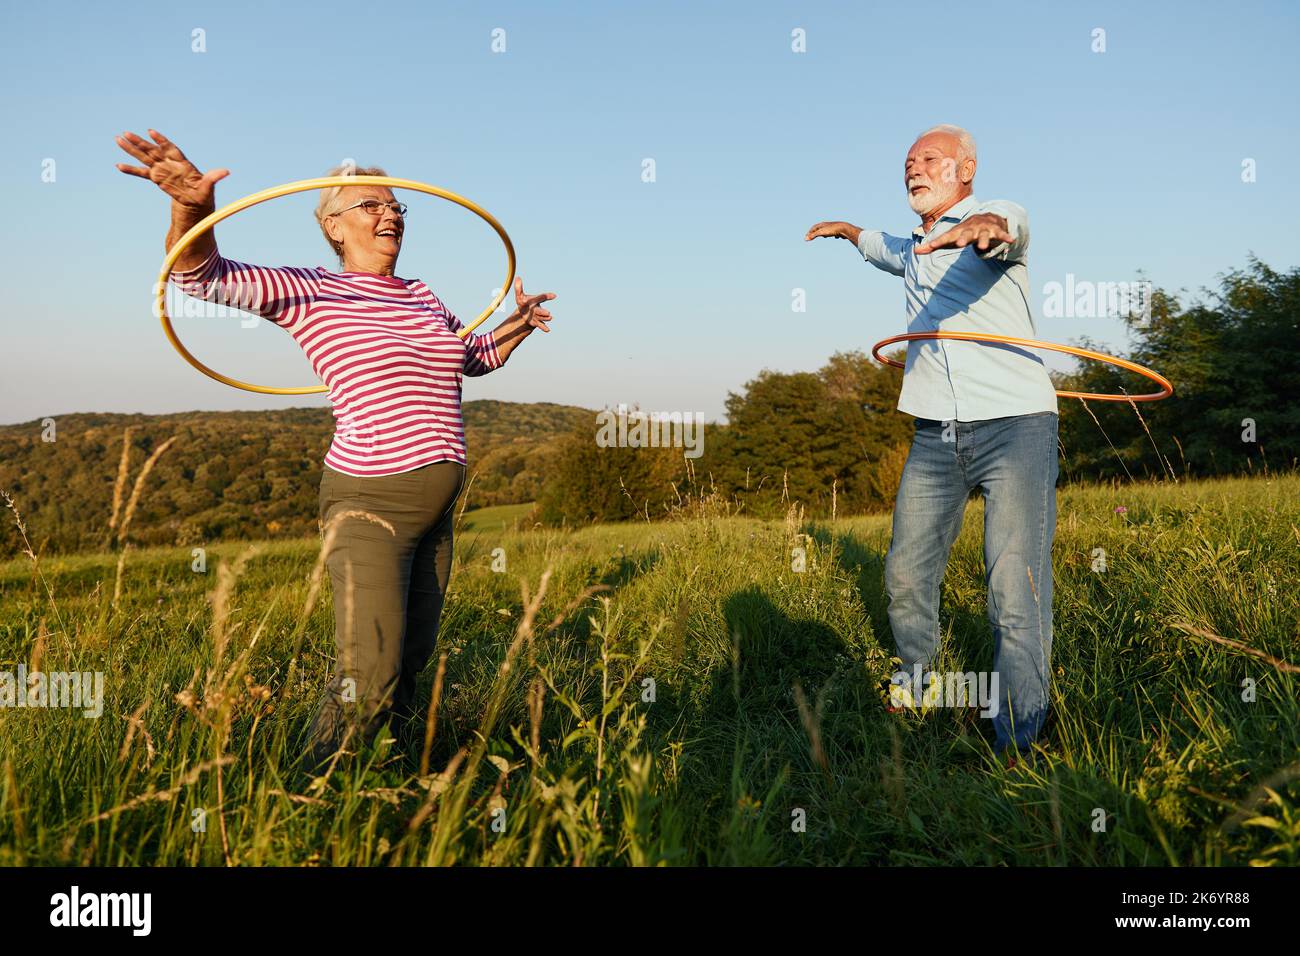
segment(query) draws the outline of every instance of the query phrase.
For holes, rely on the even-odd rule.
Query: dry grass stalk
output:
[[[232,566],[223,560],[218,568],[216,585],[207,597],[213,613],[213,639],[214,655],[209,671],[205,696],[209,695],[214,683],[214,678],[221,666],[229,642],[228,625],[230,602],[238,577],[242,574],[247,562],[261,550],[259,546],[251,545],[237,559]]]
[[[1198,636],[1257,658],[1286,673],[1300,673],[1300,666],[1285,661],[1249,646],[1242,642],[1220,636],[1182,621],[1175,621],[1170,624],[1183,631]]]
[[[150,802],[167,802],[185,788],[194,784],[202,774],[214,768],[219,768],[234,762],[234,756],[225,756],[195,766],[185,775],[177,786],[169,789],[152,791],[138,796],[126,802],[83,821],[81,827],[106,820]]]
[[[1128,403],[1133,409],[1154,450],[1155,450],[1158,462],[1163,465],[1173,482],[1177,483],[1178,479],[1172,467],[1167,458],[1163,456],[1155,442],[1153,436],[1139,410],[1137,404],[1130,399]]]
[[[812,759],[830,781],[832,777],[828,759],[824,750],[820,729],[820,719],[824,701],[823,695],[819,695],[814,709],[810,707],[800,684],[797,680],[793,686],[794,697],[803,726],[808,737]]]
[[[463,489],[458,498],[461,505],[454,520],[453,529],[455,533],[459,534],[463,525],[463,521],[470,499],[470,492],[477,477],[477,471],[467,479]]]
[[[279,789],[272,789],[264,792],[268,796],[272,796],[281,797],[287,799],[291,802],[300,803],[317,806],[330,806],[329,801],[300,794],[289,793]]]
[[[118,534],[118,542],[124,541],[132,519],[142,494],[145,483],[155,464],[171,445],[175,443],[179,436],[173,436],[157,447],[146,461],[135,481],[130,498],[127,503]]]
[[[1081,404],[1087,412],[1102,433],[1108,444],[1130,481],[1134,481],[1133,477],[1122,457],[1109,438],[1109,437],[1088,404],[1083,398],[1078,398]]]
[[[202,714],[192,704],[193,694],[187,690],[190,709],[213,730],[218,802],[218,820],[226,866],[233,865],[224,813],[220,808],[225,804],[223,764],[226,759],[223,754],[234,710],[238,697],[230,692],[230,685],[245,663],[252,649],[252,643],[237,657],[223,675],[221,669],[229,643],[230,600],[238,579],[249,560],[261,551],[261,546],[251,545],[232,564],[222,561],[218,568],[216,584],[207,597],[213,613],[213,658],[208,670],[203,696]]]
[[[60,628],[66,639],[69,635],[54,598],[53,592],[45,578],[36,555],[27,534],[27,528],[13,500],[8,493],[0,490],[0,495],[4,500],[6,507],[12,512],[23,543],[21,553],[32,561],[33,567],[45,590],[56,618],[59,622]]]
[[[118,521],[121,511],[126,484],[129,472],[130,433],[135,426],[127,426],[124,430],[122,448],[117,476],[115,481],[109,527],[109,542],[111,542],[113,533],[117,528]]]
[[[132,743],[137,733],[141,735],[145,742],[146,750],[145,766],[147,770],[156,755],[154,743],[141,717],[150,705],[152,698],[147,698],[140,706],[128,719],[128,729],[118,756],[119,763],[124,762],[130,753]]]
[[[119,552],[119,556],[116,569],[114,589],[111,601],[111,606],[116,607],[121,597],[124,568],[127,554],[131,546],[130,542],[125,542]]]
[[[448,657],[447,653],[443,652],[440,656],[432,690],[431,699],[426,718],[426,729],[419,767],[419,777],[427,776],[432,743],[436,732],[438,706],[440,702]]]
[[[35,681],[37,673],[41,671],[46,645],[48,633],[45,624],[44,617],[38,622],[38,631],[36,640],[33,645],[28,668],[29,681]]]
[[[128,530],[142,494],[145,483],[155,464],[171,445],[177,440],[179,436],[173,436],[157,447],[146,461],[136,479],[122,519],[120,527],[116,531],[116,539],[123,547],[117,566],[112,606],[116,607],[121,595],[122,580],[124,568],[127,537]],[[119,472],[119,479],[124,482],[124,476]],[[124,448],[123,463],[126,459],[126,449]],[[114,512],[115,518],[117,503],[115,499]]]
[[[536,767],[540,753],[541,727],[544,701],[546,689],[544,681],[539,677],[535,677],[530,686],[527,701],[530,724],[530,740],[532,752],[531,757]]]
[[[461,764],[469,754],[468,750],[462,745],[444,770],[432,780],[428,782],[428,795],[420,808],[408,823],[407,832],[403,840],[416,832],[432,812],[438,797],[448,789]],[[392,862],[395,866],[399,858],[395,853],[392,858]]]

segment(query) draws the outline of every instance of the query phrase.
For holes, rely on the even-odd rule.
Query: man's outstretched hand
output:
[[[810,241],[816,238],[825,237],[843,238],[857,245],[862,229],[850,223],[839,221],[826,221],[817,223],[809,229],[805,236],[805,241]]]
[[[1008,223],[1004,217],[991,213],[983,213],[968,217],[952,229],[926,243],[915,246],[913,251],[917,254],[927,254],[938,249],[952,247],[962,248],[974,242],[979,252],[984,252],[1004,242],[1015,242],[1017,237],[1008,232]]]

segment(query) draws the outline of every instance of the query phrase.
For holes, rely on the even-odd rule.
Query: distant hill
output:
[[[225,538],[295,537],[315,534],[321,464],[334,430],[328,407],[259,411],[189,412],[162,415],[83,413],[55,416],[54,442],[44,441],[42,421],[0,426],[0,489],[14,497],[36,551],[63,552],[106,546],[125,429],[130,428],[129,474],[121,496],[123,510],[143,465],[154,449],[175,435],[176,441],[159,459],[146,481],[128,532],[134,545],[210,543]],[[561,438],[595,413],[581,408],[555,404],[469,401],[463,407],[473,483],[468,492],[470,508],[535,501]],[[13,517],[7,510],[0,525],[0,557],[15,555],[22,546]]]

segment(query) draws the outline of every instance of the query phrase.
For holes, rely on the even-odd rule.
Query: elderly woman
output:
[[[185,293],[253,312],[288,331],[328,388],[337,427],[324,461],[319,500],[321,529],[336,523],[335,545],[326,557],[333,584],[338,666],[311,723],[304,757],[315,767],[346,745],[369,739],[386,718],[401,732],[416,714],[415,680],[433,653],[452,560],[453,507],[466,477],[466,451],[461,410],[462,377],[495,371],[533,330],[549,331],[550,312],[542,306],[554,293],[525,296],[520,279],[515,282],[516,311],[490,333],[459,338],[460,322],[421,280],[397,278],[395,268],[404,236],[406,207],[385,187],[351,186],[323,190],[315,215],[341,269],[256,267],[220,257],[212,231],[198,238],[175,263],[171,279]],[[199,171],[166,136],[149,129],[151,141],[127,132],[115,141],[142,165],[117,164],[119,171],[153,181],[173,200],[167,248],[215,208],[214,186],[229,170]],[[379,169],[339,169],[328,174],[387,175]]]

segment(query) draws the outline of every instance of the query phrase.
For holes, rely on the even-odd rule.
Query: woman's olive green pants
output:
[[[331,545],[325,560],[332,580],[337,656],[336,672],[323,695],[307,735],[304,757],[317,767],[342,747],[351,751],[370,739],[385,721],[401,735],[417,711],[416,678],[433,654],[452,563],[453,507],[465,480],[465,466],[453,461],[440,461],[406,472],[390,476],[354,477],[325,466],[320,486],[319,505],[322,541]]]

